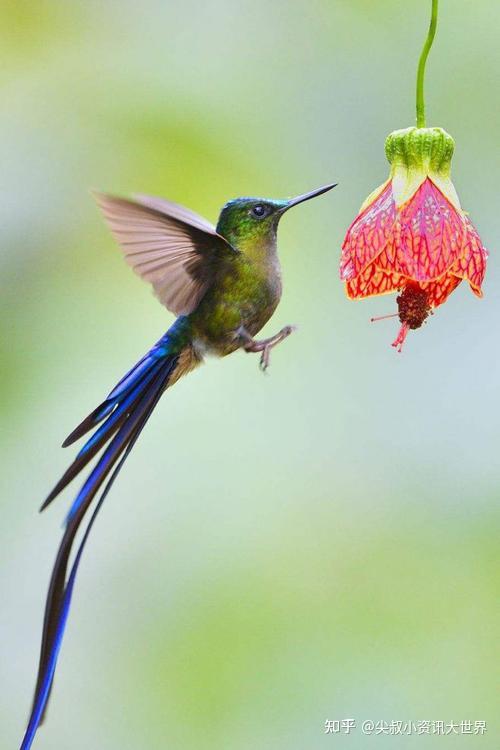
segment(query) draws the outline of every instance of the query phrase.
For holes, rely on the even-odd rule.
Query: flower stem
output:
[[[424,92],[424,84],[425,68],[428,55],[434,40],[437,25],[438,9],[438,0],[432,0],[432,6],[431,19],[428,34],[422,50],[418,66],[417,74],[416,95],[416,111],[417,127],[422,128],[426,126]]]

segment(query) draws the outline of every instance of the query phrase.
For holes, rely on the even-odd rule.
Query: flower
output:
[[[418,329],[436,307],[442,304],[462,280],[467,280],[473,292],[480,297],[486,265],[487,253],[475,228],[461,206],[450,176],[454,142],[451,136],[440,128],[412,128],[392,132],[386,140],[385,149],[391,168],[389,179],[373,192],[362,206],[358,215],[347,231],[342,248],[340,274],[350,300],[399,291],[397,300],[401,328],[393,344],[400,352],[409,329]]]

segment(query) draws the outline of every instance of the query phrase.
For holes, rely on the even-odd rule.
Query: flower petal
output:
[[[444,303],[448,297],[463,279],[452,273],[446,273],[439,279],[429,282],[424,282],[419,284],[420,288],[428,293],[428,301],[430,306],[434,308]]]
[[[453,183],[449,176],[444,176],[434,172],[431,172],[429,176],[431,180],[439,189],[457,211],[462,211],[459,198]]]
[[[486,269],[486,263],[488,256],[488,252],[484,247],[477,231],[468,217],[464,214],[464,219],[466,227],[466,237],[461,257],[455,263],[452,269],[453,272],[462,279],[468,280],[472,290],[477,296],[482,297],[482,293],[481,288]]]
[[[354,278],[346,282],[346,293],[349,299],[357,299],[386,294],[397,291],[403,287],[407,280],[400,275],[389,270],[381,270],[371,263],[360,273]]]
[[[389,178],[370,193],[361,206],[359,210],[358,215],[362,214],[381,194],[390,182],[390,178]]]
[[[392,185],[388,182],[372,203],[367,206],[356,218],[347,231],[342,248],[342,253],[340,267],[340,275],[342,280],[346,281],[352,279],[365,269],[384,248],[391,234],[396,217],[396,209],[392,195]]]
[[[465,239],[466,225],[462,214],[457,211],[428,177],[422,184],[414,196],[398,213],[391,240],[377,259],[376,264],[383,269],[391,269],[415,281],[430,281],[442,277],[461,256]]]
[[[412,199],[415,194],[427,178],[428,174],[423,168],[419,169],[414,167],[410,169],[405,166],[397,165],[392,168],[391,172],[393,195],[397,208],[399,208]]]

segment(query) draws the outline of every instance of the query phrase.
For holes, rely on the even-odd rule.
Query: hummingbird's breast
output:
[[[255,336],[268,321],[274,312],[280,300],[282,291],[281,268],[276,254],[262,262],[241,254],[236,256],[218,270],[215,282],[207,293],[194,313],[190,315],[194,340],[200,350],[222,356],[230,353],[240,347],[242,342],[235,334],[242,325],[251,336]]]

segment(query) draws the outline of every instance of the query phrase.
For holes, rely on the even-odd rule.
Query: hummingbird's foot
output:
[[[243,346],[245,351],[254,353],[261,352],[259,366],[262,371],[266,372],[270,363],[270,354],[272,349],[288,337],[292,332],[296,330],[296,326],[290,325],[284,327],[275,335],[266,339],[260,340],[254,340],[242,326],[238,330],[238,336],[245,342]]]

